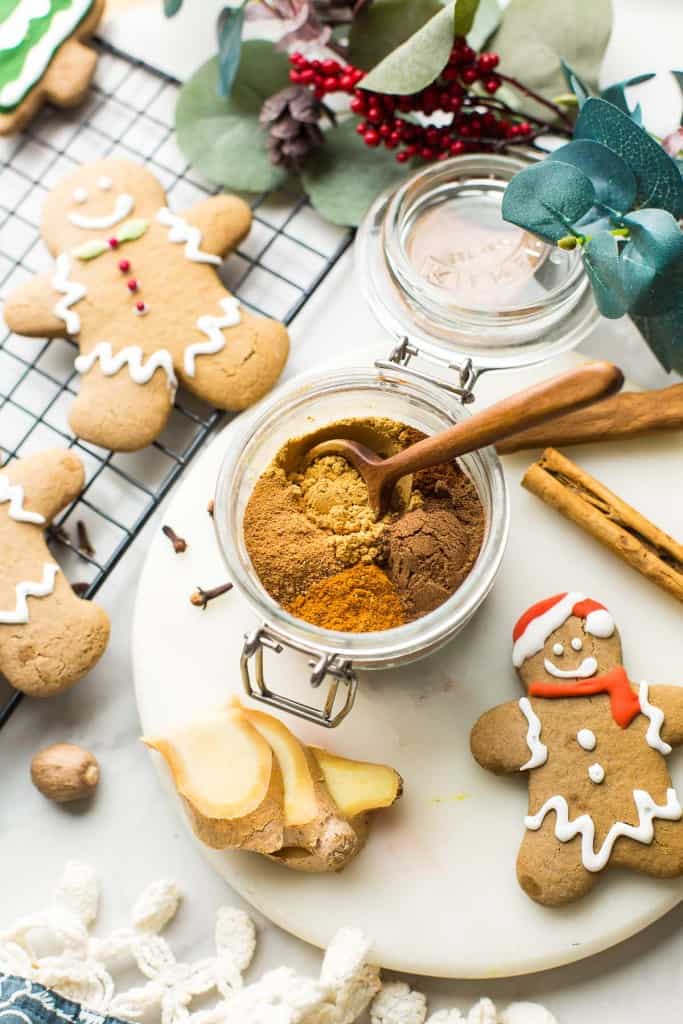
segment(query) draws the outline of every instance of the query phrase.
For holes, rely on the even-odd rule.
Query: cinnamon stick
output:
[[[544,424],[515,434],[498,443],[496,447],[500,455],[526,449],[632,438],[650,432],[683,428],[683,383],[659,390],[644,392],[623,392],[581,410],[561,416]]]
[[[583,529],[642,574],[683,602],[683,546],[651,522],[635,509],[554,448],[548,448],[539,460],[528,469],[522,481],[522,485]]]

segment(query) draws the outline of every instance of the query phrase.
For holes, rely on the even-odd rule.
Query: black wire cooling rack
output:
[[[136,453],[113,453],[74,438],[65,417],[75,393],[74,346],[68,341],[20,338],[10,333],[0,319],[0,452],[3,462],[53,446],[67,446],[77,451],[86,468],[86,484],[80,496],[51,526],[50,542],[66,575],[89,598],[97,592],[223,415],[187,394],[180,394],[164,434],[151,447]],[[63,175],[81,163],[112,155],[145,163],[166,187],[170,208],[180,210],[217,191],[190,168],[176,146],[173,134],[173,113],[179,82],[103,43],[96,43],[101,56],[88,102],[73,113],[46,108],[23,135],[0,141],[0,299],[29,276],[54,266],[39,233],[40,211],[47,192]],[[350,233],[323,223],[304,199],[286,192],[260,195],[252,204],[254,217],[251,234],[220,270],[224,282],[247,308],[290,323],[351,242]],[[0,727],[6,722],[22,697],[0,678]]]

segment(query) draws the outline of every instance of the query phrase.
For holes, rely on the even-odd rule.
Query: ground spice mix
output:
[[[455,462],[424,471],[398,483],[388,512],[377,522],[368,502],[367,490],[361,476],[339,455],[324,456],[305,467],[301,456],[314,444],[332,437],[346,437],[362,442],[387,457],[425,436],[415,429],[387,418],[346,419],[286,443],[257,482],[245,510],[244,525],[245,543],[257,575],[268,593],[295,616],[322,627],[348,632],[365,632],[389,629],[426,614],[450,598],[470,572],[480,551],[486,519],[476,488]]]

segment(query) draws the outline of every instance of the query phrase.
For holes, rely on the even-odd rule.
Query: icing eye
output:
[[[563,655],[564,651],[564,646],[560,643],[555,643],[553,646],[553,651],[554,655],[559,656]]]
[[[581,639],[577,637],[571,639],[571,646],[574,651],[581,651],[583,647],[583,644]]]
[[[73,194],[73,201],[78,204],[82,204],[86,202],[89,198],[88,193],[86,189],[81,187],[76,189]]]
[[[103,176],[98,179],[97,184],[98,188],[103,191],[107,191],[111,190],[113,183],[109,177]]]

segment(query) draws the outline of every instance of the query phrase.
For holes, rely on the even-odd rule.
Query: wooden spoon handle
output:
[[[619,368],[609,362],[593,362],[569,371],[510,396],[479,412],[439,434],[426,438],[393,456],[383,464],[387,482],[397,480],[405,475],[449,461],[465,453],[497,442],[510,435],[537,425],[567,412],[585,407],[619,390],[623,383],[623,375]]]

